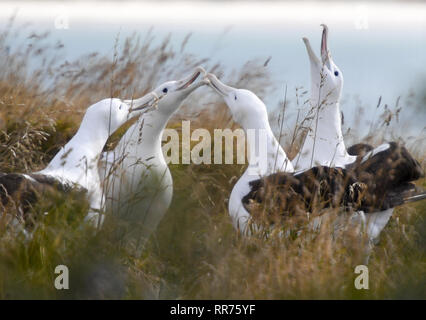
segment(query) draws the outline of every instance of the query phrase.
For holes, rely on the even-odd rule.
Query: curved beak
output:
[[[312,48],[309,41],[305,36],[303,39],[303,40],[306,47],[309,58],[312,66],[321,67],[321,62],[317,57],[312,49]]]
[[[157,107],[158,101],[160,100],[157,95],[154,91],[153,91],[138,99],[132,100],[125,100],[124,102],[130,105],[129,111],[129,115],[133,112],[137,111],[141,111],[143,110]]]
[[[310,58],[311,66],[315,66],[321,69],[323,67],[321,66],[326,66],[330,71],[331,69],[331,57],[330,53],[328,49],[328,27],[324,24],[320,24],[323,28],[321,44],[321,61],[319,60],[312,49],[312,48],[308,39],[307,38],[303,38],[303,40],[307,50],[309,58]]]
[[[200,66],[199,65],[191,75],[187,77],[177,81],[177,87],[176,91],[184,90],[189,88],[191,92],[200,86],[206,84],[203,80],[195,84],[194,83],[202,73],[204,77],[206,73],[206,71]]]
[[[322,63],[327,66],[328,69],[331,69],[330,60],[331,60],[330,53],[328,49],[328,29],[327,25],[323,24],[320,25],[324,28],[323,29],[321,44],[321,53]]]
[[[206,78],[209,82],[209,85],[222,96],[227,96],[231,91],[235,90],[235,88],[228,86],[224,84],[220,81],[218,79],[214,74],[210,73],[208,74],[207,74]]]

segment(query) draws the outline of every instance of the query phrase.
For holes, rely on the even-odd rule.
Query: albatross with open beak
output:
[[[86,218],[98,224],[99,213],[103,208],[103,194],[98,169],[98,161],[105,144],[110,135],[128,120],[139,116],[148,109],[155,106],[157,99],[156,94],[149,93],[143,97],[134,101],[115,99],[105,99],[90,106],[85,113],[78,131],[66,145],[58,152],[45,169],[38,172],[27,174],[12,173],[8,174],[0,174],[0,193],[3,206],[11,199],[17,203],[22,214],[26,213],[32,202],[47,188],[54,188],[64,192],[75,188],[86,191],[90,205],[90,210]]]
[[[304,142],[301,150],[292,162],[296,170],[308,169],[316,165],[343,167],[356,160],[356,156],[350,156],[346,150],[341,127],[341,114],[339,105],[344,81],[342,72],[336,65],[332,59],[327,43],[328,35],[328,30],[327,26],[323,25],[323,30],[321,44],[321,61],[315,54],[307,38],[303,38],[310,62],[311,84],[311,97],[310,102],[315,115],[313,122]]]
[[[237,89],[224,84],[215,75],[210,73],[206,76],[210,82],[210,86],[224,99],[230,110],[233,118],[243,129],[247,136],[253,135],[253,139],[249,139],[248,144],[249,153],[248,158],[249,165],[247,169],[235,184],[230,195],[228,209],[235,228],[245,234],[250,234],[250,225],[251,215],[244,204],[242,200],[251,190],[250,183],[262,177],[270,175],[279,172],[287,172],[291,173],[294,171],[293,166],[284,151],[275,137],[270,126],[267,112],[265,104],[251,91],[243,89]]]
[[[393,192],[400,180],[390,175],[382,178],[380,187],[371,177],[356,169],[346,169],[327,166],[316,166],[301,172],[295,172],[292,164],[274,136],[269,123],[265,104],[251,91],[233,88],[224,84],[213,74],[208,74],[207,78],[210,82],[210,86],[223,97],[231,112],[234,120],[239,123],[246,133],[248,139],[249,157],[249,166],[232,189],[229,200],[229,212],[235,228],[245,234],[250,234],[251,230],[256,230],[259,225],[250,222],[256,210],[257,204],[274,204],[275,209],[283,216],[300,212],[305,213],[313,209],[313,204],[322,203],[326,207],[348,207],[372,212],[400,203],[403,199]],[[365,161],[370,168],[377,167],[376,159],[373,157]],[[399,169],[405,170],[407,163],[401,163]],[[364,190],[357,187],[361,184],[365,184]],[[365,191],[370,192],[368,196],[363,195]],[[269,193],[268,189],[272,189],[273,193]],[[249,139],[250,135],[256,139]]]
[[[421,199],[414,186],[408,183],[417,179],[422,175],[422,170],[419,164],[404,147],[394,142],[383,144],[374,149],[366,144],[352,145],[350,155],[345,146],[341,125],[340,99],[343,87],[343,74],[332,59],[328,45],[328,27],[323,24],[323,28],[321,44],[321,61],[315,54],[307,38],[303,38],[310,63],[311,83],[311,97],[310,101],[314,116],[311,127],[305,138],[301,149],[292,162],[297,172],[307,170],[315,166],[339,167],[356,171],[357,176],[363,175],[368,180],[373,181],[383,193],[390,189],[398,188],[401,193],[401,200],[389,203],[387,210],[371,213],[365,217],[361,211],[362,220],[367,223],[367,232],[371,240],[376,240],[390,218],[393,211],[392,206],[416,199]]]
[[[123,234],[130,239],[136,240],[137,245],[141,245],[155,229],[169,207],[172,199],[173,191],[173,184],[172,177],[163,155],[161,145],[163,132],[169,120],[192,92],[207,82],[203,79],[205,72],[202,67],[197,67],[194,72],[181,80],[165,82],[152,91],[158,96],[159,100],[157,108],[141,116],[125,133],[114,150],[105,154],[100,167],[101,176],[105,177],[104,189],[107,196],[106,201],[107,208],[113,216],[123,223]]]

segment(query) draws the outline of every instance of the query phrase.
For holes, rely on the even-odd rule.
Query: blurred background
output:
[[[410,105],[410,110],[402,113],[401,118],[410,124],[404,126],[403,137],[417,136],[423,131],[426,120],[425,104],[426,54],[426,4],[422,1],[210,1],[117,1],[1,1],[0,6],[0,27],[4,27],[11,15],[16,15],[15,25],[28,26],[39,32],[49,31],[52,38],[65,45],[60,57],[65,61],[75,59],[92,51],[112,57],[116,38],[120,44],[134,32],[143,36],[150,32],[158,43],[170,34],[171,45],[178,50],[185,38],[186,51],[196,56],[211,57],[222,63],[228,75],[252,59],[263,59],[271,75],[273,90],[264,99],[272,113],[284,96],[283,89],[287,85],[289,99],[294,98],[295,87],[303,87],[309,90],[309,64],[301,37],[308,37],[319,55],[321,35],[320,23],[326,23],[330,29],[329,47],[335,62],[341,69],[345,78],[342,109],[348,124],[359,114],[356,108],[362,106],[367,120],[379,116],[375,108],[380,97],[383,105],[394,106],[399,98],[399,105]],[[369,124],[363,123],[358,125],[360,131],[369,129]]]

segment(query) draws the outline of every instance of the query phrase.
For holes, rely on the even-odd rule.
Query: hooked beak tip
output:
[[[129,113],[131,113],[135,111],[139,111],[147,109],[152,107],[156,109],[157,109],[158,105],[158,103],[161,98],[159,98],[157,94],[153,91],[150,94],[151,98],[143,104],[136,107],[132,107],[129,109]]]
[[[197,66],[196,70],[202,74],[203,74],[204,78],[205,77],[207,72],[205,70],[202,66]]]
[[[226,96],[227,94],[227,86],[222,83],[214,74],[210,73],[208,73],[206,77],[209,81],[209,85],[222,96]]]
[[[302,39],[304,44],[308,49],[309,51],[310,46],[310,42],[308,38],[307,37],[303,37]]]
[[[176,90],[180,90],[187,89],[193,85],[196,80],[201,74],[205,77],[206,71],[201,66],[197,66],[199,67],[196,67],[194,72],[190,78],[188,78],[179,81],[183,82],[183,84]],[[192,87],[193,89],[197,88],[201,84],[204,84],[201,80],[200,84],[193,86]]]
[[[204,78],[207,82],[208,80],[208,84],[211,84],[209,85],[213,84],[214,81],[219,81],[215,74],[211,73],[208,73]]]

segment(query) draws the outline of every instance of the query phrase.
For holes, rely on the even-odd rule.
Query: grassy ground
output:
[[[257,237],[245,238],[235,232],[227,212],[227,200],[234,183],[245,168],[241,165],[170,165],[175,186],[172,206],[140,255],[136,255],[125,246],[118,246],[111,223],[98,233],[81,223],[88,206],[78,194],[66,198],[60,195],[49,195],[31,211],[37,216],[30,241],[7,225],[6,216],[14,213],[13,208],[3,209],[0,221],[0,299],[23,298],[108,298],[131,299],[147,298],[246,299],[318,299],[322,298],[351,299],[426,298],[426,202],[399,207],[382,234],[380,243],[373,250],[369,265],[370,290],[354,289],[354,267],[363,262],[363,251],[358,239],[351,234],[333,239],[329,225],[325,223],[320,232],[315,234],[306,233],[285,239]],[[59,58],[62,48],[60,43],[51,43],[48,35],[33,34],[28,30],[16,29],[12,25],[0,34],[0,60],[3,67],[0,72],[0,170],[4,172],[30,172],[42,168],[75,132],[87,106],[105,96],[138,97],[162,81],[180,77],[199,64],[221,75],[223,66],[211,60],[195,57],[185,51],[185,40],[181,48],[172,49],[167,38],[158,46],[152,45],[152,35],[148,33],[144,38],[131,37],[118,47],[113,58],[93,54],[65,63]],[[181,119],[192,119],[191,128],[236,128],[227,110],[217,97],[200,88],[168,126],[179,128]],[[252,90],[261,97],[268,93],[269,75],[262,61],[249,62],[250,68],[229,72],[228,83]],[[387,108],[375,124],[374,130],[381,129],[381,135],[350,136],[354,141],[367,140],[375,144],[392,132],[392,125],[386,125],[390,112]],[[70,290],[57,291],[54,287],[54,268],[60,264],[68,265],[70,272]],[[303,129],[299,122],[281,142],[290,155],[294,155]],[[15,32],[29,35],[22,44],[13,43]],[[418,158],[425,163],[424,150],[411,148]],[[120,137],[117,133],[108,143],[107,149]],[[426,188],[426,180],[417,182]]]

